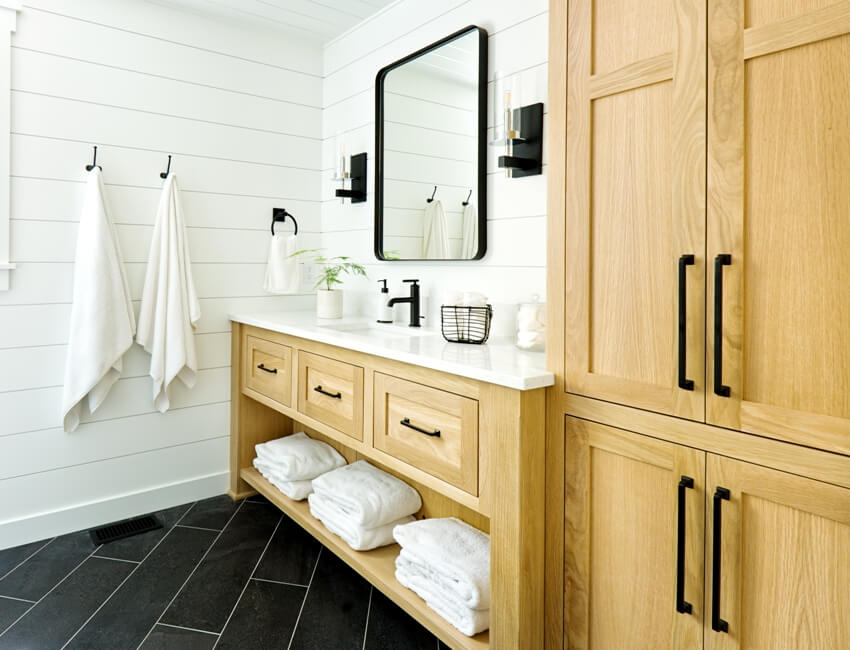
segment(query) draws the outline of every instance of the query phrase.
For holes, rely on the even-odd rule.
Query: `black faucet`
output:
[[[387,303],[391,307],[400,303],[410,303],[410,327],[420,327],[420,288],[418,284],[418,279],[402,280],[406,283],[411,283],[409,297],[399,297],[393,298]]]

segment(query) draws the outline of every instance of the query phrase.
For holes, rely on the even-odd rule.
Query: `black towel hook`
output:
[[[97,164],[97,151],[98,147],[93,145],[93,159],[92,164],[86,166],[86,171],[92,171],[96,167],[102,171],[102,167]]]
[[[470,202],[470,200],[472,193],[472,188],[471,190],[470,188],[469,193],[465,201],[462,202],[463,207],[464,206],[468,206]]]
[[[275,233],[274,228],[276,222],[285,222],[287,217],[291,219],[294,225],[294,234],[298,235],[298,224],[295,217],[282,208],[273,208],[273,214],[271,226],[271,232],[274,237]]]
[[[433,192],[430,198],[426,199],[427,203],[432,203],[436,194],[438,188],[435,184]]]
[[[160,178],[165,180],[168,176],[170,172],[171,163],[172,159],[172,155],[168,154],[168,159],[167,168],[165,172],[161,172],[160,174]]]

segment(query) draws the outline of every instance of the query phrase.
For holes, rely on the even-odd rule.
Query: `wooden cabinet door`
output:
[[[770,469],[709,454],[707,464],[707,497],[705,650],[731,650],[741,648],[756,650],[841,649],[850,648],[850,503],[850,490]],[[713,543],[716,507],[720,507],[720,585],[717,618],[726,623],[727,632],[712,630],[713,560]],[[728,499],[719,498],[715,507],[713,495],[717,487],[728,490]]]
[[[709,17],[708,234],[709,291],[707,419],[710,423],[846,454],[850,451],[850,142],[850,2],[830,0],[714,0]],[[728,264],[718,266],[722,289],[717,319],[715,312],[715,258],[729,254]],[[720,345],[715,347],[715,326],[719,324]],[[721,373],[715,373],[714,359],[722,360]]]
[[[566,416],[565,457],[566,490],[565,583],[565,648],[651,650],[700,648],[702,644],[705,454],[697,450]],[[692,486],[682,488],[684,542],[682,546],[683,581],[677,580],[679,543],[679,483],[692,478]],[[682,590],[682,600],[690,605],[690,612],[677,612],[679,584]]]
[[[566,391],[702,421],[704,417],[705,61],[706,0],[569,0],[567,85],[566,238],[564,268],[550,268],[550,273],[563,272],[565,292],[565,385]],[[682,337],[679,332],[679,259],[693,255],[693,264],[683,263],[685,293]],[[680,388],[678,373],[681,364],[693,388]],[[680,337],[685,348],[685,364],[677,362]]]

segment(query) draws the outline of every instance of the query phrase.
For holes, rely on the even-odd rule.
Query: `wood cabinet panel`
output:
[[[354,365],[302,351],[298,351],[298,410],[303,413],[358,440],[363,441],[364,397],[364,369]]]
[[[292,348],[249,335],[245,335],[244,366],[244,384],[249,393],[253,391],[287,406],[291,406],[292,373]]]
[[[718,616],[728,624],[728,633],[714,631],[710,624],[711,611],[706,613],[705,650],[731,650],[741,648],[784,650],[803,648],[850,648],[850,619],[846,616],[850,599],[850,491],[805,478],[710,454],[706,463],[709,491],[722,487],[729,490],[729,500],[721,500],[721,585]],[[714,517],[712,511],[707,518],[706,575],[706,602],[711,604],[713,567],[712,548]]]
[[[376,448],[448,482],[474,495],[478,495],[478,401],[381,373],[375,373],[374,406],[374,434],[373,444]]]
[[[704,454],[695,450],[567,416],[565,437],[566,515],[566,541],[565,648],[615,648],[622,647],[651,649],[696,647],[701,643],[702,625]],[[679,613],[676,606],[677,566],[678,485],[684,476],[693,479],[693,487],[685,489],[684,600],[691,604],[692,613]]]

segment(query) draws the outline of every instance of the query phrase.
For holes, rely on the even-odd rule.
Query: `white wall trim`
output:
[[[10,271],[16,267],[9,261],[10,249],[10,197],[9,193],[10,177],[11,73],[11,33],[16,30],[17,14],[21,9],[20,2],[13,0],[0,0],[0,64],[0,125],[0,291],[8,290]]]
[[[226,493],[230,472],[221,472],[131,493],[127,493],[103,499],[0,523],[0,550],[68,533],[143,514]]]

